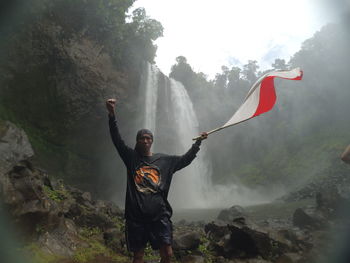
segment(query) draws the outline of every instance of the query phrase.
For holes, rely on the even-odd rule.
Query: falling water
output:
[[[144,85],[141,85],[141,89],[145,94],[144,127],[151,129],[155,133],[157,133],[153,147],[153,152],[163,152],[169,154],[184,154],[191,146],[193,142],[192,138],[198,136],[199,132],[198,127],[198,121],[191,101],[185,88],[181,83],[166,77],[153,65],[147,64],[147,79],[143,81]],[[174,175],[172,184],[169,194],[169,202],[176,208],[198,208],[221,207],[228,207],[234,204],[247,205],[262,203],[272,200],[243,186],[239,186],[234,184],[222,186],[223,185],[213,185],[211,179],[213,173],[210,160],[207,156],[205,141],[204,141],[196,158],[191,164]]]
[[[147,68],[146,73],[145,98],[144,111],[145,115],[143,127],[152,130],[155,136],[156,126],[156,116],[157,110],[158,88],[158,75],[159,71],[157,67],[148,63],[146,65]]]
[[[179,172],[174,176],[172,188],[170,192],[170,199],[175,207],[184,207],[182,208],[198,207],[203,208],[208,206],[204,197],[205,189],[210,183],[211,168],[210,163],[205,161],[206,153],[205,145],[202,145],[197,157],[189,166]],[[188,150],[192,142],[191,139],[198,135],[198,121],[194,111],[192,103],[184,86],[180,82],[170,79],[170,88],[172,109],[175,114],[173,124],[176,130],[176,141],[178,142],[176,151],[184,153]]]
[[[192,103],[185,88],[181,83],[171,79],[165,78],[162,86],[159,86],[160,71],[154,66],[148,63],[147,64],[142,86],[145,101],[143,126],[160,135],[155,137],[155,141],[153,148],[153,152],[164,152],[168,154],[184,154],[191,146],[193,142],[192,138],[198,134],[198,121],[194,111]],[[209,183],[210,171],[210,165],[204,161],[205,153],[205,146],[201,146],[201,150],[196,159],[191,165],[176,173],[173,180],[169,195],[169,200],[174,207],[190,208],[191,207],[201,207],[203,208],[207,206],[203,195],[204,189]],[[158,128],[157,121],[166,123],[170,130],[172,144],[169,140],[162,143],[162,137],[165,137],[163,129]],[[157,99],[165,101],[162,105]],[[171,143],[172,147],[167,148]],[[162,92],[163,96],[158,95]]]

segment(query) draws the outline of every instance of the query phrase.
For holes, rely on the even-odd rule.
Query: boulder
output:
[[[98,200],[95,202],[95,206],[97,210],[98,211],[107,214],[112,217],[114,216],[119,217],[123,217],[124,213],[123,212],[116,204],[111,201]]]
[[[188,255],[184,257],[183,257],[181,261],[181,262],[186,263],[204,263],[206,262],[204,257],[203,256],[195,255]]]
[[[233,223],[226,225],[220,225],[216,223],[210,223],[205,226],[205,231],[210,242],[208,248],[213,251],[214,251],[217,256],[222,256],[228,259],[243,259],[256,258],[260,257],[265,260],[275,260],[283,254],[294,250],[286,244],[272,238],[268,231],[253,225],[250,226],[246,224],[244,218],[237,218]]]
[[[66,257],[73,256],[75,251],[79,247],[84,246],[88,246],[88,244],[80,238],[78,234],[77,229],[73,221],[69,219],[64,219],[58,227],[51,231],[43,233],[38,239],[38,243],[41,249],[46,252],[57,256],[61,256]]]
[[[337,188],[336,187],[332,187],[328,189],[323,191],[317,192],[316,197],[316,205],[317,210],[321,212],[326,218],[333,219],[337,217],[343,215],[339,212],[345,207],[349,207],[348,206],[350,203],[347,199],[341,196]]]
[[[293,215],[293,225],[298,227],[302,229],[319,229],[327,227],[328,223],[323,219],[315,213],[312,214],[306,213],[303,209],[300,208],[296,209]]]
[[[78,247],[85,247],[89,246],[79,231],[86,228],[91,229],[97,227],[103,233],[105,243],[110,247],[120,251],[125,250],[125,242],[123,228],[122,211],[112,202],[99,200],[95,202],[89,192],[84,192],[76,188],[67,186],[62,181],[49,178],[47,172],[34,166],[28,158],[33,155],[33,151],[24,132],[8,122],[0,122],[0,213],[8,213],[12,221],[19,230],[20,236],[24,241],[37,243],[44,252],[58,256],[69,257],[73,255]]]
[[[198,248],[200,243],[200,234],[197,232],[192,232],[180,234],[177,234],[175,231],[173,241],[173,246],[174,250],[194,250]]]
[[[33,168],[33,165],[28,161],[20,161],[7,173],[2,176],[3,180],[0,182],[0,186],[2,189],[2,201],[3,203],[14,219],[14,222],[29,236],[37,236],[37,225],[44,225],[48,228],[54,228],[59,224],[63,218],[63,214],[61,211],[60,204],[49,197],[50,193],[48,191],[49,187],[47,183],[49,180],[47,174],[39,170]]]
[[[126,247],[126,243],[124,231],[119,230],[121,229],[113,228],[109,228],[111,229],[107,229],[103,234],[103,238],[106,245],[107,246],[115,251],[124,251]]]
[[[244,210],[241,206],[236,205],[229,208],[230,209],[225,209],[220,212],[217,218],[218,219],[227,222],[232,222],[235,218],[244,217],[246,216]]]
[[[312,244],[310,244],[307,240],[307,236],[303,235],[304,233],[305,232],[300,233],[293,231],[290,229],[278,229],[278,230],[271,232],[270,235],[272,238],[280,242],[285,244],[292,249],[290,250],[293,251],[306,251],[312,248]]]
[[[5,174],[12,168],[14,164],[18,163],[19,161],[27,159],[33,156],[34,154],[31,144],[30,144],[27,136],[23,130],[17,127],[9,121],[0,121],[0,181],[1,179],[1,174]]]
[[[284,254],[280,257],[277,259],[276,263],[296,263],[300,261],[301,259],[301,255],[297,253],[286,253]]]

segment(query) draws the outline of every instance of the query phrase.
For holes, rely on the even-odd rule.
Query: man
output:
[[[189,165],[195,158],[202,140],[207,138],[207,133],[202,133],[201,136],[183,156],[174,156],[151,152],[151,148],[153,141],[153,135],[151,131],[144,129],[138,131],[136,138],[136,144],[133,150],[125,144],[120,135],[115,116],[115,111],[116,99],[108,99],[105,104],[109,114],[109,124],[112,140],[117,150],[127,169],[127,186],[125,206],[126,232],[126,238],[128,250],[134,253],[133,263],[143,263],[144,249],[149,241],[153,249],[160,249],[161,263],[169,263],[172,255],[172,223],[170,219],[172,215],[172,209],[167,199],[173,173]]]

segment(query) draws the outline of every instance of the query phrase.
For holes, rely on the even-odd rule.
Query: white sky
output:
[[[203,72],[211,78],[221,70],[221,65],[231,66],[235,65],[242,66],[250,60],[257,60],[262,69],[267,69],[276,58],[284,58],[287,62],[291,56],[300,49],[302,42],[311,36],[324,25],[333,19],[326,6],[320,4],[323,0],[192,0],[136,0],[134,7],[144,7],[148,16],[161,22],[164,28],[164,36],[156,41],[158,47],[156,63],[163,73],[168,74],[172,65],[175,64],[175,58],[181,55],[186,57],[188,62],[196,72]]]

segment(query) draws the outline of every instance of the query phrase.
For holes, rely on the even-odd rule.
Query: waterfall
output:
[[[193,142],[192,138],[199,135],[198,122],[192,103],[184,86],[179,82],[169,78],[164,75],[153,65],[147,63],[146,70],[144,74],[144,78],[141,82],[141,93],[144,98],[144,114],[143,123],[144,127],[153,131],[158,136],[154,136],[153,152],[160,152],[179,155],[184,154],[191,146]],[[229,185],[213,185],[211,179],[213,173],[210,160],[207,156],[206,142],[204,141],[196,158],[190,165],[174,174],[172,183],[169,194],[169,200],[174,208],[198,208],[221,207],[229,207],[235,204],[242,205],[249,205],[267,202],[272,200],[265,196],[243,186],[233,184]]]
[[[203,144],[200,151],[197,155],[196,159],[187,167],[177,172],[174,176],[169,198],[175,207],[189,208],[198,207],[203,208],[207,207],[206,199],[204,195],[206,188],[210,182],[211,169],[210,164],[206,158],[206,146]],[[198,121],[188,94],[184,86],[180,82],[170,79],[170,88],[172,109],[175,114],[174,115],[173,125],[176,132],[175,140],[178,142],[176,152],[180,152],[185,153],[193,143],[192,138],[199,134],[198,127]]]
[[[144,127],[153,131],[155,137],[156,127],[156,114],[157,110],[158,90],[158,75],[159,71],[158,68],[148,63],[146,65],[147,69],[145,73],[147,79],[142,81],[145,82],[145,99],[144,110],[143,108],[145,115],[143,127],[144,125]]]
[[[159,70],[153,65],[147,63],[142,82],[141,87],[144,98],[144,110],[143,127],[150,129],[154,134],[154,144],[152,150],[154,152],[161,152],[180,155],[185,153],[191,146],[193,142],[192,138],[198,135],[198,121],[191,101],[185,88],[181,83],[169,78],[165,78],[162,86],[159,86],[161,76]],[[205,187],[209,184],[210,174],[210,164],[205,162],[205,146],[203,145],[196,159],[187,167],[178,172],[174,175],[169,194],[170,203],[175,207],[188,208],[198,207],[205,208],[207,204],[203,195]],[[164,123],[163,128],[158,128],[159,123]],[[161,92],[163,96],[158,96]],[[167,140],[163,138],[168,136]],[[156,132],[159,136],[155,136]]]

